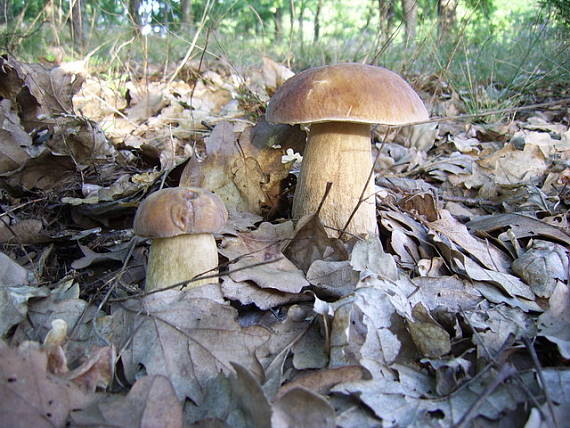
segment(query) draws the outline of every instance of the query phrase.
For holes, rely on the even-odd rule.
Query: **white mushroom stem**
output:
[[[182,235],[169,238],[156,238],[152,240],[148,261],[145,291],[161,289],[180,282],[188,280],[199,274],[209,271],[206,275],[217,274],[218,254],[215,239],[211,233],[201,233],[203,234]],[[186,287],[190,288],[209,283],[218,283],[218,278],[209,278],[190,282]]]
[[[323,197],[327,182],[333,183],[329,194],[319,214],[320,222],[334,229],[327,228],[327,232],[332,238],[340,235],[332,229],[342,230],[347,222],[352,212],[357,205],[372,168],[370,125],[344,122],[325,122],[311,125],[307,143],[304,153],[300,175],[296,188],[293,204],[293,218],[298,219],[305,215],[315,213]],[[377,234],[376,210],[374,191],[374,176],[372,176],[363,195],[363,200],[348,226],[346,231],[352,234],[370,236]],[[344,239],[351,237],[344,234]]]

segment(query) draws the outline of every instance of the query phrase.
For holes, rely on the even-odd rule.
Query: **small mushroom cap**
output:
[[[152,238],[166,238],[186,234],[213,233],[219,232],[226,222],[228,217],[227,210],[219,197],[208,191],[200,188],[182,187],[177,187],[159,190],[150,195],[140,204],[134,219],[134,233],[140,236]]]
[[[421,99],[406,81],[397,74],[385,68],[368,65],[348,63],[308,69],[287,80],[277,91],[271,99],[266,112],[266,121],[274,123],[301,124],[336,121],[392,125],[399,125],[427,120],[429,115]]]

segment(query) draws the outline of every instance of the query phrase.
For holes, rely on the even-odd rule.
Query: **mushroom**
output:
[[[429,116],[423,102],[407,82],[394,72],[381,67],[349,63],[308,69],[287,80],[272,97],[267,108],[266,116],[267,122],[305,125],[309,130],[300,174],[293,202],[292,219],[298,219],[305,215],[316,213],[321,202],[328,182],[333,183],[330,191],[319,212],[319,218],[327,228],[329,236],[334,236],[337,230],[343,230],[363,193],[363,200],[346,228],[350,234],[372,236],[377,233],[374,187],[374,176],[369,179],[373,166],[371,148],[371,124],[400,125],[427,120]]]
[[[227,220],[228,215],[224,205],[216,195],[204,189],[187,187],[178,187],[159,190],[146,198],[140,205],[134,218],[134,234],[152,239],[148,260],[145,290],[161,289],[177,283],[189,280],[202,273],[217,273],[218,259],[217,248],[213,233],[219,232]],[[193,287],[207,283],[218,282],[210,278],[193,281],[188,286]]]

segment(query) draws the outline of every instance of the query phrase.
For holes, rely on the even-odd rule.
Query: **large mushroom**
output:
[[[138,208],[134,222],[134,231],[138,236],[153,238],[148,259],[145,290],[161,289],[193,278],[205,272],[212,274],[217,273],[218,259],[217,248],[213,233],[219,232],[227,220],[228,215],[224,205],[216,195],[204,189],[185,187],[178,187],[159,190],[146,198]],[[187,287],[193,287],[207,283],[217,282],[216,279],[209,278],[190,282]]]
[[[293,202],[293,218],[298,219],[302,216],[316,212],[322,200],[328,182],[332,183],[331,190],[319,212],[320,219],[328,229],[329,236],[338,236],[336,231],[343,230],[359,200],[365,186],[362,202],[345,230],[351,234],[369,236],[377,234],[374,188],[374,177],[368,178],[372,170],[371,139],[371,124],[400,125],[428,120],[429,115],[421,99],[405,80],[390,70],[380,67],[350,63],[308,69],[287,80],[270,99],[266,114],[267,121],[274,123],[301,124],[308,128],[308,135],[300,174]]]

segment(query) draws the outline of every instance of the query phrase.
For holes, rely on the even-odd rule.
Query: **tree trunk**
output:
[[[369,27],[373,17],[375,13],[375,0],[372,0],[368,7],[367,6],[366,16],[366,20],[364,25],[360,31],[365,32]]]
[[[306,2],[302,1],[300,3],[298,15],[298,31],[299,29],[298,39],[300,43],[301,49],[303,49],[304,45],[304,30],[303,32],[304,24],[305,3]]]
[[[71,23],[72,37],[75,51],[82,54],[85,50],[85,37],[83,25],[82,12],[83,7],[82,4],[82,0],[72,0],[71,7]]]
[[[5,24],[8,20],[8,13],[7,0],[0,0],[0,25]]]
[[[135,32],[139,32],[141,23],[141,18],[139,13],[139,9],[141,1],[142,0],[129,0],[128,8],[129,20],[130,18],[132,24],[135,28]]]
[[[320,32],[320,14],[322,7],[323,0],[318,0],[314,18],[314,25],[313,42],[315,43],[319,40]]]
[[[283,9],[280,5],[279,7],[277,7],[273,15],[274,25],[274,40],[277,41],[281,40],[283,28]]]
[[[377,0],[378,9],[379,17],[379,25],[378,29],[381,35],[381,40],[387,40],[391,30],[394,15],[393,0]]]
[[[458,0],[438,0],[438,35],[439,39],[443,41],[447,40],[452,33],[454,29],[456,20],[456,11],[458,4]]]
[[[184,27],[188,28],[193,24],[192,1],[193,0],[181,0],[181,22],[183,29]]]
[[[290,26],[289,33],[289,42],[291,45],[293,41],[294,29],[295,19],[296,15],[295,8],[295,4],[294,0],[290,0],[289,3],[289,13],[290,11],[289,18],[290,23],[289,21]]]
[[[415,41],[416,34],[417,18],[417,0],[402,0],[402,8],[404,13],[405,27],[405,47],[408,48],[413,46]]]

